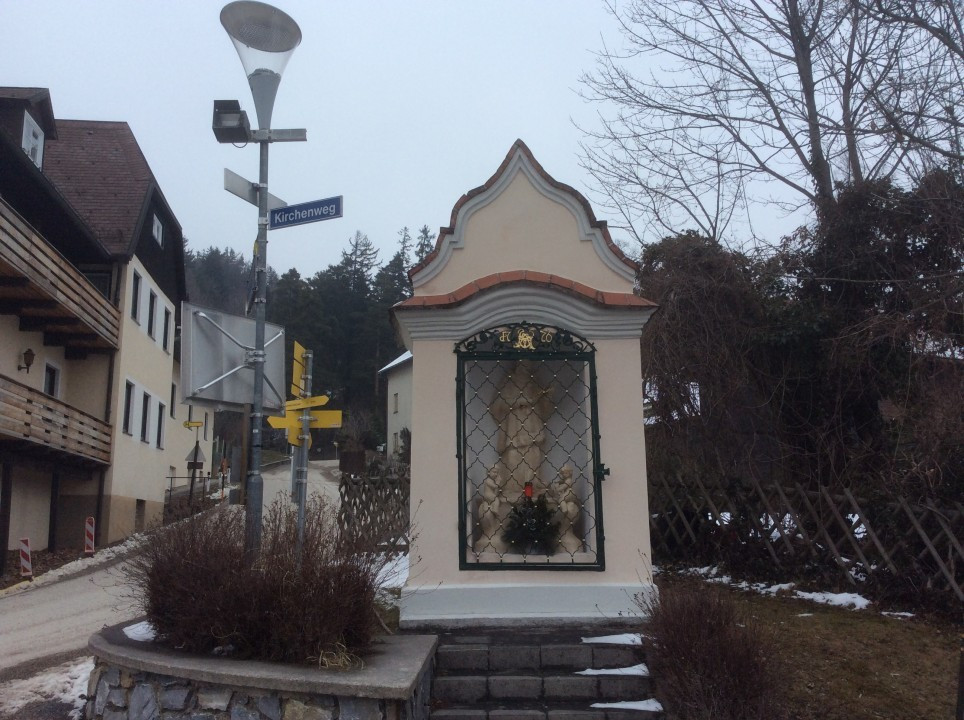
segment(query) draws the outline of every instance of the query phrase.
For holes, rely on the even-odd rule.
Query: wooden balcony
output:
[[[92,283],[0,198],[0,314],[15,314],[20,318],[20,330],[44,332],[44,345],[64,346],[68,357],[83,357],[92,352],[110,352],[117,349],[119,340],[120,312]]]
[[[36,390],[4,377],[0,377],[0,445],[15,452],[49,454],[53,461],[63,461],[86,466],[107,466],[111,459],[111,425]]]

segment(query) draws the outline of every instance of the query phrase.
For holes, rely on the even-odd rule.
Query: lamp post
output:
[[[292,18],[280,10],[264,3],[246,0],[228,3],[221,11],[220,20],[236,48],[249,82],[258,118],[258,130],[251,132],[247,118],[237,101],[215,101],[213,130],[219,143],[258,142],[260,151],[259,180],[255,185],[258,201],[258,229],[253,260],[256,288],[254,303],[255,325],[255,349],[246,356],[246,364],[254,370],[249,471],[247,477],[245,539],[245,549],[251,559],[259,552],[261,540],[263,484],[261,473],[264,382],[268,207],[268,149],[271,142],[306,140],[306,130],[270,130],[270,124],[275,99],[283,70],[302,37],[300,29]]]

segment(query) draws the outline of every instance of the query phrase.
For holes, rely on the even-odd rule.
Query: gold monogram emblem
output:
[[[536,350],[533,343],[534,339],[534,333],[532,333],[520,328],[517,334],[517,339],[513,347],[515,349]]]

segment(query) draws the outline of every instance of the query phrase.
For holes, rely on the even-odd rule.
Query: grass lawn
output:
[[[788,669],[787,679],[793,717],[797,720],[950,720],[954,718],[959,674],[959,629],[945,622],[915,619],[899,619],[883,616],[872,610],[855,611],[820,605],[796,599],[765,596],[733,589],[727,589],[746,616],[776,632]],[[663,586],[681,581],[671,575],[658,577],[658,585]]]

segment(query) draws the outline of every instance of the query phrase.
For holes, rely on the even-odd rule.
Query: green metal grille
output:
[[[604,568],[601,483],[607,472],[600,459],[596,398],[595,349],[591,343],[566,329],[523,322],[487,329],[457,344],[457,446],[459,450],[460,569],[579,569],[600,570]]]

